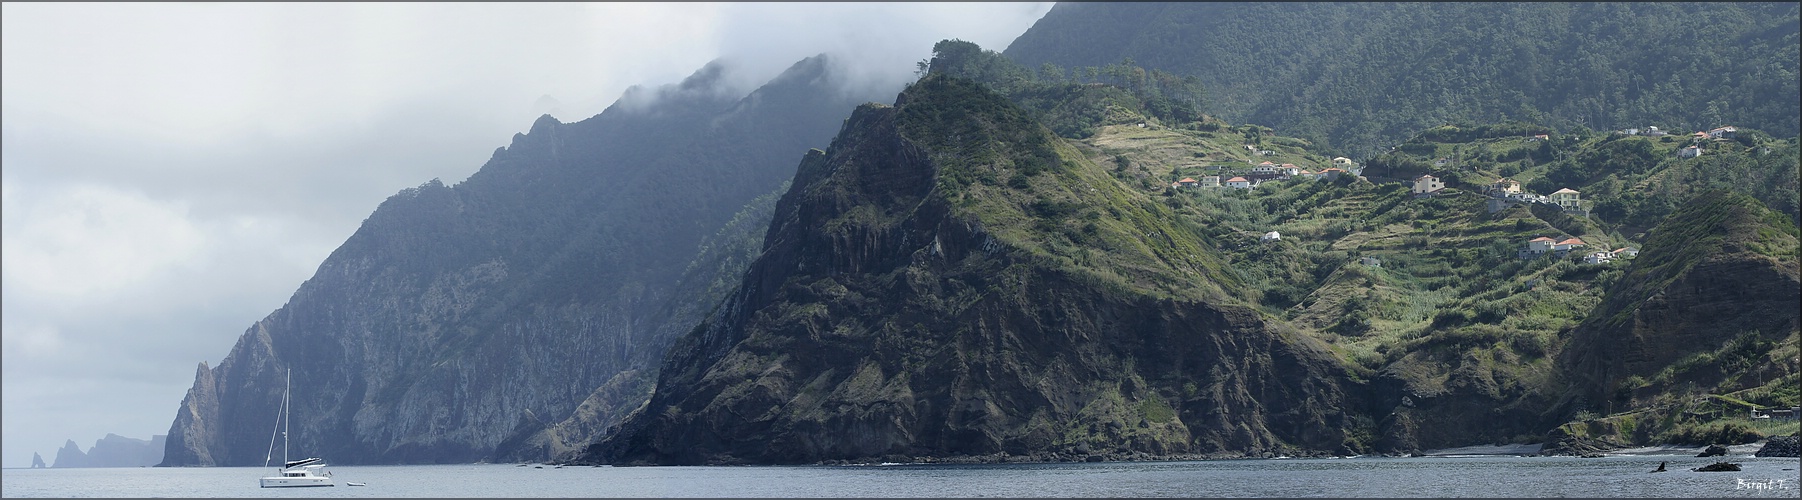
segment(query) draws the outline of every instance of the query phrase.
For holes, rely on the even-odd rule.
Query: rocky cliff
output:
[[[482,460],[545,460],[613,423],[643,400],[669,341],[694,323],[725,291],[710,285],[721,275],[736,276],[750,258],[728,230],[735,215],[757,217],[745,205],[788,181],[800,153],[826,142],[851,106],[868,98],[840,90],[842,79],[824,56],[803,61],[750,95],[734,95],[726,88],[723,65],[713,63],[681,83],[654,90],[636,88],[599,116],[569,124],[543,116],[468,179],[451,187],[434,180],[388,198],[283,306],[248,329],[218,367],[202,366],[172,425],[164,465],[262,465],[288,370],[293,370],[292,443],[296,453],[348,464],[472,462]]]
[[[1054,460],[1130,454],[1239,456],[1278,453],[1352,453],[1347,436],[1375,430],[1353,414],[1364,406],[1342,365],[1316,341],[1268,320],[1224,291],[1236,289],[1195,230],[1177,224],[1165,208],[1126,188],[1000,96],[960,79],[935,74],[913,85],[890,106],[858,107],[828,150],[809,153],[776,209],[761,255],[728,300],[669,350],[653,397],[584,459],[619,464],[804,463],[845,460],[1026,456]]]
[[[104,467],[139,467],[155,465],[160,462],[166,443],[166,435],[157,435],[148,440],[129,438],[108,433],[84,453],[72,439],[58,450],[53,467],[60,468]],[[34,453],[34,468],[42,465],[42,459]]]

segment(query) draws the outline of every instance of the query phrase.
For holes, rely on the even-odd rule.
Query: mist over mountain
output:
[[[644,398],[664,346],[685,330],[724,292],[707,288],[716,274],[735,274],[744,259],[733,257],[734,218],[757,217],[746,205],[788,181],[801,152],[824,143],[851,107],[870,99],[840,93],[837,66],[824,55],[802,61],[752,93],[738,96],[721,86],[732,68],[717,60],[677,85],[633,91],[598,116],[568,125],[543,116],[468,179],[450,187],[435,179],[387,199],[284,305],[248,330],[218,367],[201,366],[172,426],[164,465],[261,465],[287,373],[294,373],[291,445],[300,454],[328,456],[337,463],[436,463],[500,459],[549,460],[552,454],[593,438],[575,430],[605,427]]]

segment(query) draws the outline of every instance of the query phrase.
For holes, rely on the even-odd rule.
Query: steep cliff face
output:
[[[1797,229],[1794,222],[1741,193],[1719,190],[1696,196],[1652,230],[1646,246],[1618,286],[1577,330],[1560,361],[1572,388],[1562,409],[1569,411],[1589,410],[1606,414],[1648,405],[1656,395],[1677,392],[1726,393],[1796,376],[1794,360],[1772,355],[1777,346],[1787,346],[1792,354],[1802,325],[1802,282],[1799,278]]]
[[[913,85],[892,106],[866,105],[854,112],[828,151],[813,151],[802,161],[793,186],[778,204],[762,253],[731,297],[669,351],[653,397],[604,441],[591,448],[585,460],[626,464],[801,463],[840,460],[1028,455],[1047,460],[1119,453],[1244,455],[1346,451],[1347,435],[1372,430],[1345,410],[1363,403],[1347,394],[1341,365],[1315,341],[1272,323],[1222,292],[1233,287],[1195,232],[1175,225],[1164,208],[1123,187],[1001,97],[963,80],[936,74]],[[1072,241],[1084,241],[1107,252],[1083,250]]]
[[[724,88],[723,67],[713,64],[678,85],[652,90],[636,89],[599,116],[566,125],[544,116],[463,183],[449,187],[435,180],[392,196],[299,288],[288,303],[249,329],[217,368],[202,367],[172,426],[164,465],[261,465],[282,391],[282,372],[293,369],[292,444],[297,455],[321,456],[337,463],[417,463],[552,459],[546,433],[559,428],[560,440],[588,442],[590,429],[609,426],[642,401],[669,340],[700,320],[700,314],[725,293],[682,283],[711,283],[719,273],[735,274],[749,256],[705,255],[704,240],[721,232],[756,197],[771,192],[792,176],[795,157],[825,141],[860,96],[839,91],[839,76],[822,56],[806,60],[748,96],[733,96]]]

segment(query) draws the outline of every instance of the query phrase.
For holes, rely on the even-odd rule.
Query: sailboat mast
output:
[[[290,426],[289,411],[289,403],[291,391],[291,367],[287,372],[286,386],[284,392],[282,422],[283,420],[283,428],[284,468],[289,461],[288,451],[289,447],[288,432]]]

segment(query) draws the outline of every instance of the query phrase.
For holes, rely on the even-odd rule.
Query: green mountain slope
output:
[[[1700,193],[1652,230],[1643,252],[1595,311],[1580,325],[1559,361],[1571,388],[1561,410],[1586,414],[1554,432],[1554,444],[1578,451],[1653,442],[1721,443],[1737,444],[1757,439],[1748,410],[1761,406],[1794,406],[1797,402],[1799,333],[1802,326],[1802,282],[1798,278],[1798,230],[1792,219],[1767,209],[1748,195],[1722,190]],[[1711,424],[1713,428],[1699,432],[1691,428]]]
[[[864,107],[829,150],[809,156],[778,210],[763,254],[734,296],[670,352],[655,396],[584,460],[617,463],[803,463],[844,460],[1079,460],[1135,456],[1392,453],[1481,444],[1554,441],[1553,452],[1572,452],[1570,418],[1609,408],[1582,404],[1625,379],[1640,387],[1703,367],[1717,376],[1699,390],[1735,390],[1740,404],[1795,405],[1794,370],[1780,365],[1795,344],[1793,308],[1751,306],[1739,318],[1769,332],[1727,342],[1681,344],[1624,379],[1622,362],[1592,345],[1602,317],[1620,317],[1624,298],[1668,283],[1671,261],[1713,261],[1751,247],[1775,272],[1737,292],[1773,296],[1773,305],[1793,295],[1795,215],[1757,215],[1756,245],[1675,245],[1714,225],[1658,208],[1721,198],[1705,186],[1726,186],[1756,195],[1732,203],[1793,208],[1797,142],[1749,130],[1730,140],[1563,133],[1529,122],[1431,128],[1362,166],[1330,157],[1309,141],[1152,105],[1174,86],[1075,84],[1048,79],[963,41],[936,46],[930,75],[901,95],[895,108]],[[1269,180],[1253,189],[1182,187],[1180,178],[1244,176],[1262,161],[1313,171],[1342,167],[1367,174]],[[1718,413],[1635,428],[1654,433],[1638,441],[1688,442],[1727,428]],[[1531,193],[1571,187],[1585,196],[1572,206],[1491,197],[1488,186],[1505,175],[1526,181]],[[1578,251],[1532,254],[1529,240],[1581,238]],[[1406,181],[1427,172],[1450,187],[1422,197]],[[1586,254],[1642,246],[1644,255],[1588,264]],[[1680,158],[1677,149],[1699,143],[1709,152],[1700,158]],[[1738,436],[1794,432],[1764,427]]]
[[[1067,68],[1108,66],[1128,59],[1143,67],[1198,78],[1210,95],[1208,110],[1233,122],[1264,124],[1357,158],[1374,153],[1427,128],[1453,122],[1489,123],[1515,118],[1565,129],[1579,124],[1600,130],[1655,125],[1680,131],[1732,124],[1766,130],[1780,136],[1796,136],[1802,125],[1794,110],[1802,106],[1802,57],[1795,48],[1802,42],[1802,15],[1794,3],[1214,3],[1061,2],[1005,49],[1005,54],[1030,69],[1048,63]]]
[[[1355,417],[1344,368],[1320,342],[1275,324],[1228,294],[1235,288],[1199,232],[1179,224],[1168,208],[1123,184],[1002,97],[961,79],[938,73],[913,85],[890,106],[860,107],[828,151],[810,154],[779,206],[762,254],[734,296],[672,349],[652,399],[606,440],[591,448],[588,459],[614,463],[807,463],[837,460],[999,460],[1011,456],[1043,460],[1135,455],[1362,452],[1373,424]]]

